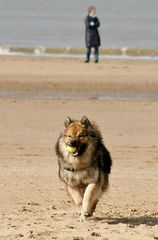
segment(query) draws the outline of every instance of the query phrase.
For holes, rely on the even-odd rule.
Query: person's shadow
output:
[[[158,217],[144,216],[140,216],[138,217],[125,217],[113,218],[103,217],[105,218],[97,217],[93,217],[94,221],[97,221],[103,223],[107,223],[113,225],[121,223],[124,224],[128,224],[132,227],[137,226],[142,224],[150,226],[153,226],[158,225]]]

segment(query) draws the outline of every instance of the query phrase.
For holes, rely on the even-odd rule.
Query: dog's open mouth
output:
[[[67,145],[67,151],[75,157],[78,156],[78,152],[79,152],[77,147],[72,145]]]
[[[76,146],[68,145],[67,147],[67,151],[71,154],[72,154],[73,157],[77,157],[83,154],[87,146],[86,145],[82,145],[77,147]]]

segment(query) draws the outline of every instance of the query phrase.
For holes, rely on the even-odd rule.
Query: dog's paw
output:
[[[79,218],[79,222],[83,222],[87,221],[87,217],[81,214]]]
[[[87,219],[93,215],[94,214],[90,212],[86,212],[82,211],[79,219],[81,223],[82,222],[87,221]]]

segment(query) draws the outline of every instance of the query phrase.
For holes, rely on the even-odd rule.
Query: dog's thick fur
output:
[[[77,206],[81,206],[81,218],[85,218],[92,215],[95,209],[97,203],[99,199],[108,186],[108,176],[110,172],[112,163],[111,157],[109,152],[104,145],[101,134],[96,125],[90,122],[85,115],[80,121],[72,120],[68,117],[65,122],[64,127],[61,132],[55,147],[58,158],[59,168],[59,176],[61,180],[65,182],[67,189]],[[74,147],[77,149],[74,153],[67,152],[67,146]]]

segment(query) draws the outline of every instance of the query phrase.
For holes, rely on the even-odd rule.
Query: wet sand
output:
[[[86,65],[82,60],[64,59],[66,60],[56,59],[29,57],[0,57],[0,89],[27,89],[27,91],[34,89],[36,90],[45,89],[58,89],[82,91],[111,92],[118,93],[126,91],[130,93],[132,92],[136,93],[157,91],[158,87],[158,82],[157,78],[158,74],[158,61],[140,61],[112,60],[102,61],[98,64],[91,63]]]
[[[0,144],[1,148],[0,157],[0,212],[1,216],[0,223],[0,239],[6,240],[31,239],[43,240],[56,239],[75,239],[140,240],[151,240],[158,239],[158,176],[157,172],[158,166],[158,101],[146,99],[139,101],[118,101],[114,100],[100,101],[95,99],[85,100],[49,100],[27,99],[27,94],[25,98],[0,98]],[[134,62],[114,61],[102,62],[97,65],[86,65],[76,60],[58,60],[34,58],[12,58],[0,57],[0,89],[24,89],[28,90],[40,88],[54,89],[69,88],[88,90],[104,90],[135,91],[141,92],[158,90],[158,69],[155,62]],[[98,205],[94,216],[85,223],[79,223],[79,209],[75,206],[66,192],[63,184],[59,181],[57,161],[54,151],[54,146],[64,120],[67,115],[78,119],[85,115],[97,122],[103,135],[104,140],[113,157],[113,166],[110,178],[110,186],[109,191],[105,193]],[[85,82],[85,88],[82,87]]]

